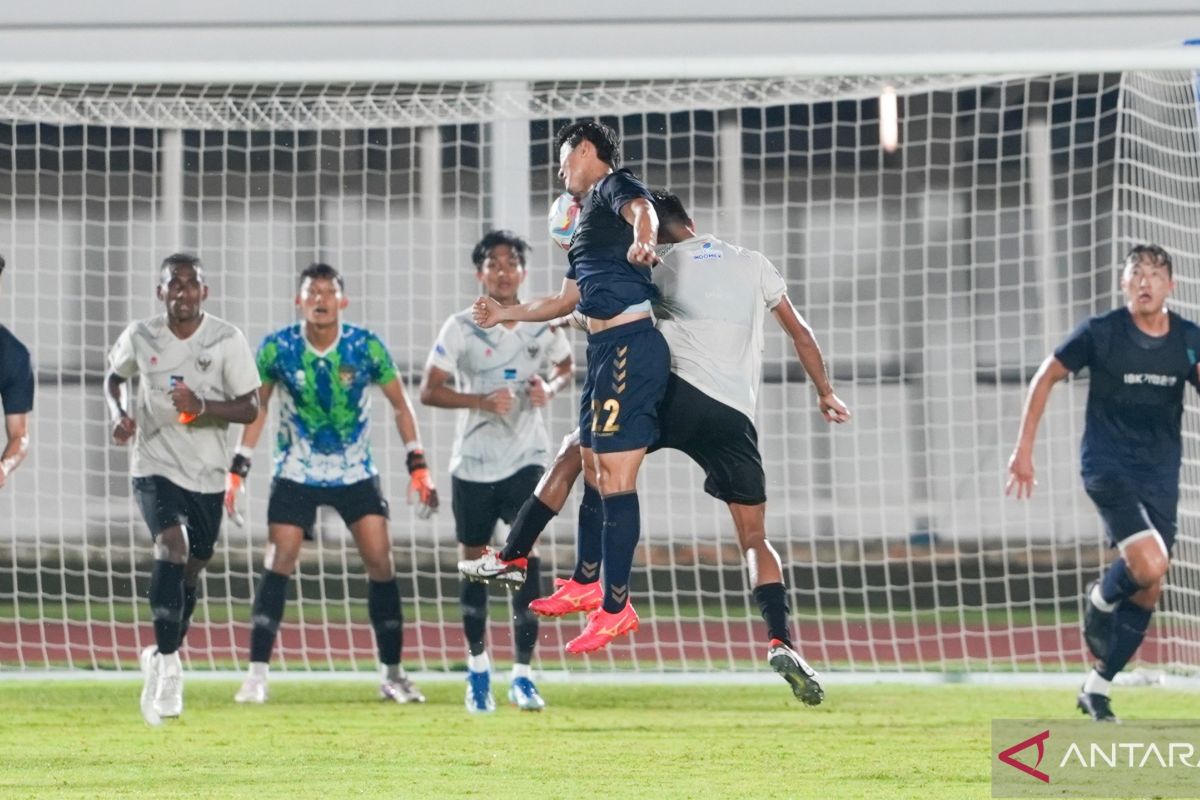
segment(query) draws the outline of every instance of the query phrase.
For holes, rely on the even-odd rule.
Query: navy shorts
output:
[[[186,529],[190,555],[194,558],[203,561],[211,560],[219,534],[222,520],[224,492],[204,493],[190,491],[161,476],[133,477],[132,483],[137,503],[145,521],[153,537],[170,527],[181,526]]]
[[[661,432],[660,439],[651,447],[651,451],[666,448],[676,449],[688,455],[706,474],[704,490],[722,502],[755,505],[766,503],[765,476],[755,428],[751,420],[743,413],[712,398],[676,375],[671,373],[659,417]]]
[[[462,480],[452,476],[452,507],[455,519],[457,541],[468,546],[481,546],[489,543],[492,539],[497,521],[502,520],[507,524],[512,524],[525,501],[533,494],[544,471],[540,465],[530,465],[501,480],[494,482],[478,482]]]
[[[300,527],[304,532],[304,538],[311,541],[318,507],[323,506],[332,506],[348,527],[367,515],[378,515],[389,518],[389,506],[382,494],[378,475],[352,484],[341,486],[314,486],[280,478],[273,480],[268,505],[268,523],[289,525]]]
[[[1111,546],[1115,547],[1132,535],[1152,528],[1160,534],[1169,554],[1172,550],[1177,531],[1178,482],[1151,481],[1143,477],[1136,478],[1118,474],[1084,475],[1085,488],[1103,520]]]
[[[581,445],[600,453],[628,451],[651,447],[659,438],[658,408],[665,395],[670,366],[670,353],[665,339],[647,317],[590,335],[587,348],[587,376],[581,397],[580,416]]]

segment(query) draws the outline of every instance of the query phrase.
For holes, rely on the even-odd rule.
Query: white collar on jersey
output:
[[[340,322],[338,326],[338,334],[330,346],[323,350],[318,350],[308,338],[304,323],[301,323],[301,333],[305,342],[306,348],[317,356],[322,358],[326,357],[330,353],[336,350],[339,344],[342,333],[342,327]]]

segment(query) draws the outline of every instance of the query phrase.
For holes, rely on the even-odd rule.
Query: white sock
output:
[[[251,662],[249,666],[249,677],[264,681],[267,679],[269,668],[269,664],[266,662]]]
[[[1099,582],[1093,588],[1089,596],[1090,602],[1099,610],[1106,613],[1111,613],[1120,602],[1110,603],[1104,600]]]
[[[1099,694],[1108,697],[1111,687],[1111,682],[1103,678],[1093,669],[1087,676],[1083,685],[1083,692],[1091,694]]]
[[[381,664],[381,673],[385,681],[397,681],[406,676],[405,670],[398,662],[397,664],[387,665]]]
[[[472,672],[486,672],[490,670],[490,660],[486,651],[478,655],[468,655],[468,669]]]
[[[524,664],[514,663],[512,669],[512,679],[523,678],[531,678],[531,666],[528,664]]]
[[[162,660],[161,664],[164,672],[175,673],[181,673],[182,669],[181,660],[178,651],[160,656]]]

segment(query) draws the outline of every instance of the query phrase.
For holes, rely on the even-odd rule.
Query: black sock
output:
[[[1113,611],[1113,631],[1109,641],[1108,656],[1101,665],[1104,669],[1097,669],[1098,674],[1106,680],[1111,681],[1130,661],[1146,635],[1153,610],[1145,609],[1132,602],[1124,602]]]
[[[181,646],[186,637],[190,626],[190,622],[196,606],[198,593],[198,585],[189,585],[185,583],[184,588],[184,600],[181,623],[180,638]]]
[[[578,514],[577,541],[577,562],[572,579],[579,583],[595,583],[599,578],[603,553],[604,507],[601,497],[597,489],[585,483],[585,487]]]
[[[375,635],[380,664],[389,665],[400,664],[403,641],[403,616],[398,586],[394,578],[384,581],[368,581],[368,611]]]
[[[164,655],[173,653],[179,648],[184,598],[184,565],[156,559],[151,575],[149,598],[152,612],[156,643],[158,652]]]
[[[532,495],[525,501],[513,523],[500,556],[503,560],[512,560],[528,556],[540,535],[557,513],[541,501],[536,495]]]
[[[529,664],[538,638],[539,624],[538,615],[528,610],[529,603],[540,596],[540,558],[530,557],[527,565],[525,582],[512,597],[513,623],[514,661],[519,664]]]
[[[603,607],[606,612],[617,613],[625,607],[629,598],[629,580],[632,564],[640,534],[640,506],[636,490],[608,496],[603,499],[604,516],[603,539],[603,560],[605,591]]]
[[[787,602],[787,592],[783,583],[761,584],[753,589],[753,595],[760,609],[761,614],[767,625],[768,638],[777,639],[790,646],[792,645],[789,627],[789,608]]]
[[[1126,562],[1123,558],[1118,558],[1110,566],[1100,582],[1101,594],[1104,600],[1109,603],[1117,603],[1126,599],[1138,592],[1141,588],[1129,573]]]
[[[481,655],[485,649],[485,639],[488,614],[488,590],[485,584],[464,579],[460,582],[460,605],[464,632],[471,655]]]
[[[290,576],[264,569],[257,588],[253,605],[250,656],[250,662],[269,663],[286,602],[287,587]]]

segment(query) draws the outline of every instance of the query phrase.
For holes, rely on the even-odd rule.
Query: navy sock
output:
[[[185,583],[184,588],[184,601],[182,614],[180,637],[181,646],[186,637],[189,629],[192,616],[194,612],[198,596],[198,585],[189,585]]]
[[[152,570],[149,597],[153,618],[156,645],[159,653],[165,655],[174,653],[180,645],[184,596],[184,565],[156,559]]]
[[[500,556],[503,560],[512,560],[528,556],[540,535],[557,513],[539,499],[536,495],[532,495],[525,501],[513,523]]]
[[[286,594],[290,576],[264,569],[257,588],[253,605],[250,656],[250,662],[269,663],[286,602]]]
[[[368,581],[368,612],[374,630],[380,663],[386,665],[395,665],[400,663],[403,640],[403,617],[398,586],[394,578],[383,581]]]
[[[529,603],[540,596],[540,558],[529,557],[526,571],[526,581],[512,597],[513,621],[514,661],[519,664],[529,664],[538,638],[539,624],[539,616],[528,610]]]
[[[1153,610],[1145,609],[1132,602],[1124,602],[1114,610],[1113,629],[1108,650],[1108,656],[1101,665],[1104,669],[1097,669],[1098,674],[1106,680],[1111,681],[1130,661],[1146,635]]]
[[[1116,603],[1127,599],[1141,589],[1130,574],[1124,558],[1118,558],[1112,563],[1103,577],[1100,585],[1102,598],[1109,603]]]
[[[760,609],[761,614],[767,625],[768,638],[777,639],[791,646],[791,640],[789,628],[789,608],[787,604],[787,593],[783,583],[771,583],[757,586],[753,590],[753,595]]]
[[[625,607],[629,598],[629,580],[633,560],[640,534],[640,506],[636,490],[604,497],[603,559],[605,588],[603,607],[607,613],[617,613]]]
[[[460,585],[460,605],[464,632],[471,655],[479,655],[484,652],[489,599],[487,586],[478,582],[462,579]]]
[[[598,490],[594,487],[585,483],[585,487],[579,510],[576,546],[577,560],[573,580],[579,583],[594,583],[599,579],[600,567],[603,556],[604,505]]]

